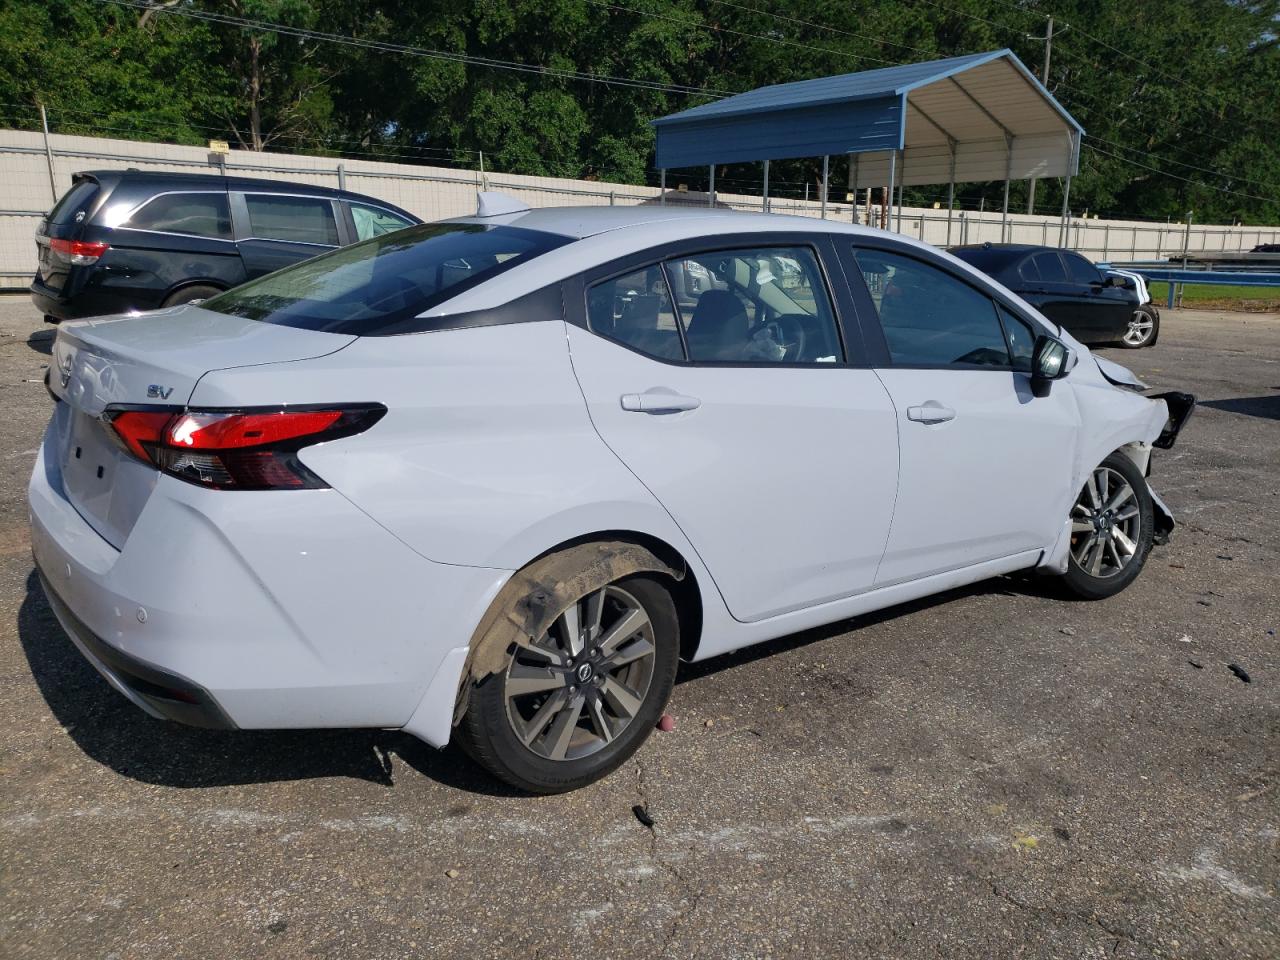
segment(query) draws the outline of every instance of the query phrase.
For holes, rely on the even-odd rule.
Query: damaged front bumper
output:
[[[1168,412],[1168,420],[1159,437],[1153,442],[1153,446],[1162,449],[1172,448],[1181,430],[1189,419],[1196,405],[1195,395],[1178,391],[1170,391],[1164,393],[1153,395],[1149,399],[1165,401]]]

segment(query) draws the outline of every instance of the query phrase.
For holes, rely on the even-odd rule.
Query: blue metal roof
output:
[[[912,91],[1001,59],[1006,59],[1066,125],[1081,133],[1082,129],[1009,49],[763,87],[653,120],[657,135],[657,165],[661,168],[901,149],[905,144],[907,100]],[[999,104],[993,104],[991,112],[999,118]]]

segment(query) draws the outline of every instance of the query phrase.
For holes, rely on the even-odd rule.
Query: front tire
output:
[[[625,762],[652,732],[672,692],[679,656],[679,624],[673,598],[659,577],[638,574],[617,580],[576,600],[536,641],[508,649],[505,670],[487,677],[471,691],[467,711],[458,728],[464,749],[494,776],[524,791],[545,794],[574,790],[604,777]]]
[[[1091,471],[1071,511],[1072,530],[1065,584],[1070,591],[1081,598],[1093,600],[1107,598],[1121,592],[1139,575],[1151,548],[1154,530],[1152,501],[1145,479],[1133,461],[1121,453],[1113,453]]]
[[[1131,318],[1127,329],[1121,338],[1120,345],[1127,349],[1139,349],[1156,344],[1159,332],[1159,315],[1151,305],[1144,304],[1136,308]]]

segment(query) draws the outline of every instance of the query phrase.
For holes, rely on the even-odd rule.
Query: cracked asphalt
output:
[[[1204,401],[1173,451],[1158,454],[1152,480],[1183,524],[1127,593],[1102,603],[1065,602],[1042,582],[1004,578],[683,669],[671,706],[676,730],[654,735],[633,761],[605,782],[565,797],[512,796],[453,750],[438,752],[390,732],[227,733],[192,730],[145,717],[89,669],[57,626],[31,573],[24,485],[50,405],[40,382],[51,336],[24,297],[0,298],[0,702],[0,955],[8,958],[807,957],[1280,957],[1280,380],[1280,315],[1166,312],[1159,344],[1146,352],[1105,351],[1157,387],[1189,389]],[[647,807],[652,829],[632,813]]]

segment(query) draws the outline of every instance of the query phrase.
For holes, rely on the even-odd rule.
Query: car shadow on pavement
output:
[[[913,613],[948,604],[967,597],[994,594],[1035,597],[1059,601],[1076,599],[1060,589],[1056,578],[1028,574],[1002,577],[986,580],[833,623],[816,627],[693,663],[682,663],[675,683],[680,684],[731,668],[746,664]]]
[[[40,330],[32,333],[28,336],[27,345],[33,350],[44,355],[51,355],[52,345],[55,338],[55,331],[49,330]]]
[[[402,732],[375,730],[256,731],[223,731],[194,728],[148,716],[111,687],[83,657],[59,625],[47,602],[34,570],[27,578],[26,593],[18,614],[18,635],[34,678],[54,717],[86,755],[120,774],[150,784],[186,788],[224,786],[342,776],[394,787],[392,755],[423,775],[446,786],[481,794],[508,796],[516,793],[485,774],[454,745],[441,752]]]
[[[1200,401],[1199,406],[1265,419],[1280,420],[1280,394],[1218,400]]]
[[[190,727],[148,716],[111,687],[83,657],[56,621],[34,570],[28,575],[26,595],[18,613],[18,634],[35,681],[55,718],[86,755],[120,774],[146,783],[183,788],[225,786],[343,776],[394,787],[392,756],[440,785],[489,796],[523,796],[482,771],[454,744],[440,751],[403,732],[378,730],[224,731]],[[692,664],[682,664],[676,683],[682,683],[824,640],[886,620],[972,596],[994,592],[1045,597],[1055,595],[1052,581],[1032,577],[989,580],[847,620],[800,632]]]

